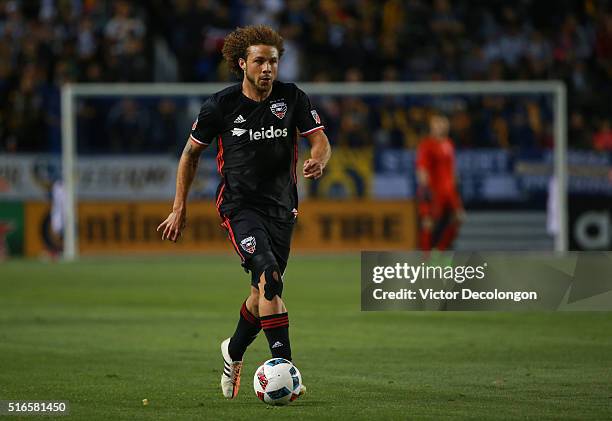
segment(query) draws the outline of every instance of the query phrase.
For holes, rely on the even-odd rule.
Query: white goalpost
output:
[[[351,83],[298,83],[299,87],[310,95],[356,96],[417,95],[437,96],[446,95],[483,95],[490,94],[513,95],[527,95],[542,94],[551,95],[553,100],[554,172],[558,211],[558,228],[555,238],[555,251],[561,253],[568,251],[567,139],[567,95],[565,85],[560,81],[501,81],[497,82],[373,82]],[[64,213],[64,260],[71,261],[77,259],[79,254],[77,226],[77,203],[76,199],[77,185],[76,163],[77,157],[76,120],[76,101],[82,97],[157,96],[201,96],[210,95],[228,86],[224,83],[189,84],[141,83],[129,84],[67,84],[62,87],[61,97],[62,157],[62,172],[65,192]]]

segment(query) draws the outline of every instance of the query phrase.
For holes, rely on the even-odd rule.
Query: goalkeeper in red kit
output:
[[[429,121],[430,131],[429,135],[422,139],[418,146],[416,163],[418,188],[417,189],[418,210],[420,221],[419,247],[423,250],[448,250],[452,245],[458,233],[459,227],[465,216],[460,196],[457,190],[455,171],[455,153],[453,144],[448,135],[449,129],[449,123],[448,118],[441,114],[436,113],[431,116]]]

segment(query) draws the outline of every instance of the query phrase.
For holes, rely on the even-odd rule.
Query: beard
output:
[[[266,86],[259,84],[256,78],[252,77],[248,72],[248,67],[245,72],[245,76],[248,81],[249,82],[259,91],[264,92],[270,89],[272,85],[272,80],[270,80],[270,84]]]

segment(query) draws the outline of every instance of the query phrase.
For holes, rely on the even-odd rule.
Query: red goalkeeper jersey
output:
[[[428,175],[430,189],[435,196],[439,196],[452,195],[456,194],[455,167],[455,156],[454,147],[450,139],[439,140],[429,137],[425,137],[420,143],[418,147],[416,165],[418,170],[424,170]]]

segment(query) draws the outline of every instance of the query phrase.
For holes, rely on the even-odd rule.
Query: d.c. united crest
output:
[[[287,104],[283,101],[279,102],[276,102],[270,105],[271,112],[278,118],[283,119],[287,111]]]
[[[250,254],[253,254],[256,248],[256,241],[254,237],[252,236],[248,236],[250,237],[245,238],[240,242],[241,246],[244,250]]]

